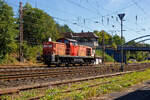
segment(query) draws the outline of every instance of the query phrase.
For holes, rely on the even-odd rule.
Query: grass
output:
[[[107,62],[114,62],[114,61],[113,57],[109,56],[106,52],[105,54],[105,58]],[[96,55],[102,57],[102,51],[100,50],[96,50]]]
[[[128,61],[128,63],[150,63],[150,60],[146,60],[142,61],[138,61],[132,62],[133,61]]]
[[[120,91],[123,89],[128,88],[133,85],[150,79],[150,69],[145,70],[147,71],[140,72],[136,72],[128,74],[127,74],[120,76],[115,76],[115,77],[91,80],[85,82],[75,83],[68,85],[63,85],[58,87],[54,87],[49,89],[45,89],[43,90],[39,89],[31,90],[27,92],[21,92],[17,95],[13,96],[1,96],[2,100],[12,100],[13,97],[13,100],[25,100],[29,98],[37,96],[43,94],[45,95],[44,98],[39,99],[42,100],[82,100],[90,98],[99,96],[103,94],[110,93],[116,91]],[[106,82],[109,81],[109,83],[100,85],[98,86],[92,87],[88,87],[89,85],[93,85],[97,83],[104,82]],[[64,93],[61,92],[66,91],[67,90],[73,90],[75,91]],[[75,90],[78,88],[83,88],[80,90]]]

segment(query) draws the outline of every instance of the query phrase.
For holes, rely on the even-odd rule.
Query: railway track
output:
[[[107,74],[107,71],[112,72],[118,72],[120,68],[120,65],[116,64],[118,65],[111,65],[103,66],[105,65],[97,66],[92,66],[82,67],[84,66],[76,67],[63,67],[47,68],[40,68],[42,67],[34,68],[31,67],[27,68],[28,67],[20,68],[12,68],[4,69],[0,68],[0,80],[14,80],[16,77],[16,79],[23,78],[43,76],[53,76],[51,77],[55,76],[71,74],[90,73],[88,74],[92,73],[99,74],[104,74],[106,72]],[[150,64],[147,64],[143,63],[145,64],[140,65],[142,64],[131,64],[127,66],[125,70],[133,70],[142,68],[150,66]]]
[[[12,69],[14,68],[6,69],[1,69],[0,67],[0,85],[2,88],[4,84],[4,88],[3,90],[0,90],[0,95],[5,94],[17,92],[24,90],[26,90],[36,88],[45,87],[51,85],[67,84],[70,83],[84,81],[92,79],[100,78],[105,77],[109,77],[117,75],[121,75],[127,73],[133,72],[133,70],[135,70],[140,71],[145,69],[146,68],[150,68],[150,63],[145,63],[141,64],[130,64],[125,66],[125,71],[129,71],[131,72],[126,72],[118,73],[120,68],[120,65],[108,65],[94,66],[90,66],[84,67],[86,66],[74,67],[64,67],[46,68],[39,68],[41,67],[35,68],[20,68]],[[33,77],[35,81],[37,78],[39,83],[39,78],[42,79],[49,78],[54,79],[55,82],[48,83],[45,81],[40,83],[40,85],[32,85],[27,86],[25,85],[26,87],[21,87],[25,84],[16,84],[22,86],[18,88],[8,89],[4,89],[6,88],[11,88],[11,86],[13,83],[15,84],[21,80],[33,80]],[[69,80],[71,77],[71,81],[67,81],[63,82],[64,78],[66,78],[66,76]],[[77,79],[75,78],[79,78],[79,80],[74,80],[72,79]],[[87,78],[80,78],[82,77],[89,77]],[[104,74],[108,74],[109,75],[104,75]],[[115,74],[113,74],[111,73],[117,73]],[[60,80],[61,77],[61,81],[57,81]],[[58,79],[59,80],[55,80],[56,79]],[[9,84],[7,84],[7,83],[11,83]],[[48,79],[47,81],[49,81]],[[5,85],[5,81],[6,83]],[[74,77],[75,76],[77,77]]]
[[[91,80],[99,78],[111,77],[116,76],[127,74],[135,72],[144,71],[144,69],[135,71],[122,72],[113,74],[103,75],[96,77],[89,78],[83,79],[73,82],[68,82],[68,85],[70,83],[81,82],[87,80]],[[105,82],[101,82],[91,85],[89,85],[85,86],[89,88],[90,87],[95,87],[100,85],[107,84],[111,83],[113,81],[107,81]],[[59,92],[60,93],[66,93],[74,91],[81,90],[85,89],[85,87],[79,87],[81,88],[72,89]],[[46,95],[41,95],[39,96],[34,97],[27,99],[30,100],[37,100],[44,97]],[[120,80],[115,80],[118,81]],[[63,84],[62,82],[61,84]],[[65,82],[64,84],[66,84]]]
[[[51,68],[47,68],[37,67],[39,68],[33,67],[35,68],[31,67],[27,68],[28,67],[20,68],[10,68],[6,69],[0,68],[0,81],[14,80],[23,79],[36,78],[49,77],[53,78],[60,77],[70,76],[81,75],[100,75],[109,73],[113,73],[121,71],[118,69],[120,69],[120,65],[116,64],[118,65],[111,65],[103,66],[105,65],[97,66],[92,66],[82,67],[84,66],[76,67],[61,67]],[[131,64],[125,67],[126,72],[127,71],[139,69],[143,68],[148,67],[150,66],[150,64],[145,63],[143,64]]]
[[[146,69],[141,69],[139,70],[134,71],[120,72],[112,74],[103,75],[88,77],[84,78],[80,78],[69,80],[60,81],[54,82],[50,82],[39,84],[31,85],[27,86],[29,85],[13,88],[9,88],[1,90],[0,91],[0,95],[10,94],[15,93],[20,93],[18,92],[28,90],[42,88],[51,86],[55,86],[67,84],[78,82],[87,81],[96,79],[101,78],[112,77],[126,74],[136,72],[143,71]],[[88,87],[94,87],[99,85],[104,84],[110,83],[110,81],[106,81],[108,82],[103,82],[97,83],[93,85],[89,85]],[[64,91],[61,93],[71,92],[77,90],[82,90],[82,86],[81,88],[78,88],[74,90],[70,90]],[[44,95],[40,96],[38,96],[30,99],[28,100],[33,100],[38,99],[44,97]]]
[[[100,67],[95,67],[89,66],[87,67],[71,67],[55,68],[30,68],[26,69],[28,68],[22,69],[24,68],[14,69],[9,69],[3,70],[5,69],[0,69],[0,80],[12,80],[25,78],[34,77],[40,77],[38,76],[43,77],[48,76],[52,77],[56,77],[66,75],[68,74],[69,75],[81,74],[85,73],[87,74],[88,72],[88,74],[92,73],[90,74],[94,73],[97,74],[95,73],[100,73],[100,70],[102,74],[102,71],[105,71],[101,69],[104,67],[102,65],[100,69]]]

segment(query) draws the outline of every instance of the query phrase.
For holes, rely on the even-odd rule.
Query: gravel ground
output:
[[[61,76],[55,77],[43,77],[29,78],[22,79],[10,80],[0,80],[0,88],[2,88],[15,87],[25,85],[29,85],[37,83],[39,83],[52,82],[57,81],[70,79],[77,78],[87,77],[99,75],[105,74],[100,72],[94,72],[91,74],[87,73],[89,72],[83,72],[85,73],[81,74],[78,73],[74,75]],[[138,69],[142,66],[138,67],[140,66],[133,68],[135,67],[131,66],[127,69],[130,70],[128,69],[135,70],[133,69]],[[112,72],[111,71],[106,73],[107,70],[108,72],[107,68],[107,66],[105,70],[104,68],[105,73],[106,74],[115,73],[115,72],[116,71]],[[143,65],[142,68],[144,67]]]

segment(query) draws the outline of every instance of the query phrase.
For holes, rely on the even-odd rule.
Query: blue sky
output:
[[[110,34],[114,35],[117,34],[120,36],[120,20],[117,21],[117,14],[121,13],[125,13],[126,14],[124,18],[125,21],[123,22],[124,26],[124,30],[123,34],[126,39],[126,41],[128,41],[137,37],[150,34],[149,29],[150,31],[150,11],[149,13],[150,8],[149,3],[150,5],[150,0],[5,0],[9,5],[13,7],[16,17],[18,14],[19,2],[22,1],[24,6],[26,2],[30,3],[33,7],[35,7],[39,8],[43,10],[53,17],[55,17],[55,21],[60,24],[62,25],[66,24],[75,32],[81,32],[82,29],[84,32],[96,30],[100,31],[101,30],[105,30]],[[137,15],[137,20],[136,18]],[[146,42],[149,43],[150,43],[150,42]]]

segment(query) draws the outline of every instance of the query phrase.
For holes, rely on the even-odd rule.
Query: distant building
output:
[[[76,33],[66,32],[68,33],[64,33],[64,37],[65,37],[77,40],[79,45],[84,45],[89,46],[94,48],[94,47],[98,46],[98,36],[92,32],[86,32]]]

